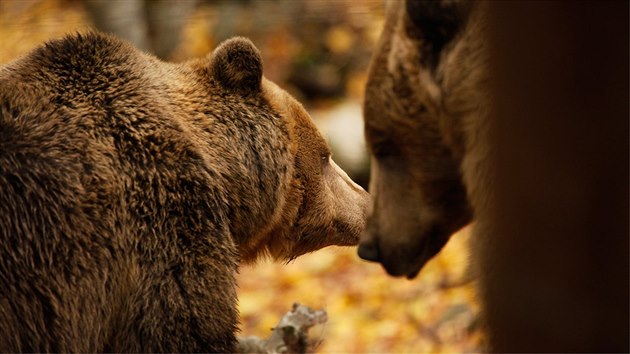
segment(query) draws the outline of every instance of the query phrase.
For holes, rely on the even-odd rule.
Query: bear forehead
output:
[[[281,114],[286,120],[291,134],[294,134],[294,141],[299,142],[299,148],[306,149],[319,155],[329,155],[330,153],[328,146],[325,140],[321,135],[318,129],[305,109],[298,101],[285,91],[269,80],[263,77],[262,86],[262,95],[275,111]]]

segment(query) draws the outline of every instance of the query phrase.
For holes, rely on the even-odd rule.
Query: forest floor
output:
[[[478,322],[479,309],[475,300],[472,281],[461,284],[464,279],[467,262],[466,243],[469,237],[469,228],[454,235],[438,257],[429,262],[416,279],[410,280],[389,277],[379,265],[360,260],[356,254],[356,248],[328,248],[301,257],[288,265],[265,262],[242,268],[239,278],[239,296],[243,335],[269,336],[270,330],[290,308],[292,303],[296,302],[318,309],[326,309],[329,319],[327,325],[311,329],[310,338],[323,341],[317,351],[322,353],[363,352],[430,353],[445,352],[474,352],[482,349],[483,335]]]

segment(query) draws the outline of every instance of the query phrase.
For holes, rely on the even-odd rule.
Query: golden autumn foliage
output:
[[[294,301],[315,308],[324,308],[328,313],[329,320],[325,327],[312,329],[309,336],[314,339],[321,338],[322,342],[318,352],[396,352],[413,353],[436,352],[467,352],[479,350],[483,339],[478,323],[478,307],[475,301],[471,282],[461,284],[466,268],[466,244],[468,237],[468,228],[455,235],[438,257],[431,261],[416,279],[410,280],[388,277],[380,266],[360,260],[356,254],[356,248],[329,248],[301,257],[287,265],[266,262],[242,268],[239,280],[239,296],[243,334],[265,337]]]

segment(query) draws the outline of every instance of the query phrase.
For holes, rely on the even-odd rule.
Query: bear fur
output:
[[[359,248],[359,253],[363,258],[381,262],[390,275],[415,277],[425,263],[440,251],[452,234],[472,220],[473,210],[477,213],[486,205],[487,191],[474,181],[486,180],[484,160],[487,154],[485,141],[486,129],[483,107],[487,99],[486,90],[480,89],[486,80],[487,55],[482,34],[484,27],[482,3],[454,2],[395,1],[389,3],[386,22],[378,47],[372,59],[367,86],[364,111],[366,139],[372,156],[370,192],[374,200],[366,231]]]
[[[397,0],[389,3],[385,26],[371,65],[365,96],[365,132],[373,158],[370,191],[374,200],[358,253],[365,259],[381,262],[390,275],[413,277],[442,247],[453,233],[471,220],[475,221],[470,242],[470,267],[475,278],[490,350],[498,352],[628,352],[628,91],[627,2],[603,3]]]
[[[235,276],[240,264],[268,256],[285,261],[329,245],[355,245],[364,226],[369,196],[330,159],[329,148],[302,106],[289,95],[262,76],[262,60],[256,47],[246,38],[234,38],[223,43],[207,57],[176,64],[162,62],[113,37],[96,33],[74,35],[47,43],[23,57],[0,68],[0,334],[0,352],[234,352],[238,322]]]

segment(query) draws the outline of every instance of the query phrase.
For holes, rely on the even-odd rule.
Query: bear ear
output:
[[[215,49],[211,56],[210,67],[210,73],[218,82],[223,87],[228,90],[235,91],[245,95],[260,91],[262,76],[262,59],[259,51],[249,39],[242,37],[234,37],[223,42]]]
[[[427,40],[435,47],[440,49],[454,37],[463,27],[470,13],[473,4],[469,1],[456,0],[452,1],[435,1],[413,0],[406,0],[406,12],[410,19],[415,25],[420,32],[421,38]]]

